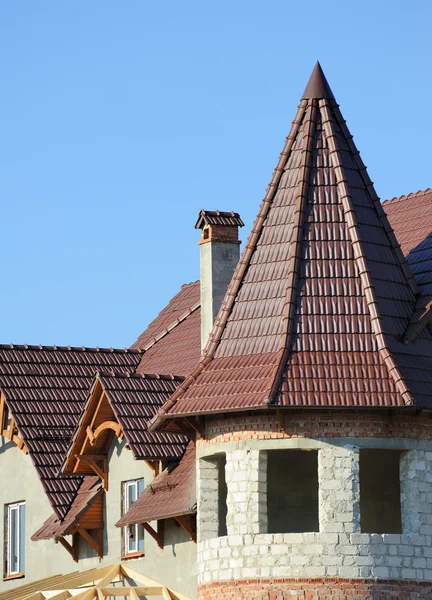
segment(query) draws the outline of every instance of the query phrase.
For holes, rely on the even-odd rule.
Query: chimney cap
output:
[[[228,212],[218,211],[220,210],[212,211],[201,209],[195,227],[197,229],[202,229],[206,226],[229,227],[243,227],[244,224],[238,213],[232,211]]]

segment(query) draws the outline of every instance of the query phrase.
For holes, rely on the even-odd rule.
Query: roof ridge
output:
[[[381,224],[384,229],[387,236],[395,253],[401,268],[409,286],[414,295],[419,294],[419,290],[401,248],[388,219],[387,215],[377,194],[358,150],[353,140],[353,137],[346,126],[346,122],[342,114],[336,101],[332,100],[330,103],[339,126],[353,155],[353,159],[373,204],[376,210]]]
[[[152,340],[139,350],[144,353],[146,352],[169,333],[182,322],[186,320],[193,312],[199,308],[201,304],[200,300],[199,300],[178,317],[177,317],[156,336],[151,339]]]
[[[419,196],[424,195],[427,193],[432,192],[432,188],[429,187],[423,190],[420,190],[399,196],[396,196],[392,198],[384,200],[381,205],[392,203],[390,202],[396,202],[410,198],[413,198]]]
[[[271,388],[268,403],[273,402],[281,379],[292,340],[292,332],[294,321],[296,305],[297,287],[299,276],[300,251],[303,231],[311,165],[312,141],[316,130],[317,100],[311,99],[306,113],[302,122],[304,126],[303,137],[305,144],[303,148],[305,158],[298,178],[296,200],[294,210],[294,219],[291,232],[288,261],[289,265],[286,283],[286,297],[282,311],[281,319],[282,329],[281,346],[279,350],[280,355],[272,377]]]
[[[176,404],[177,400],[189,387],[212,359],[220,340],[226,323],[233,307],[235,298],[247,269],[251,257],[261,234],[268,211],[270,207],[292,147],[295,140],[309,101],[301,99],[300,103],[290,131],[286,139],[277,164],[253,225],[247,241],[220,309],[207,343],[203,351],[202,357],[195,369],[186,378],[163,407],[159,408],[156,414],[149,422],[149,431],[154,431],[163,419],[168,410]]]
[[[54,351],[68,351],[75,352],[102,353],[106,353],[110,354],[114,353],[129,354],[141,354],[143,349],[117,348],[112,348],[114,347],[107,348],[79,346],[62,346],[52,345],[54,346],[42,345],[16,344],[0,344],[0,350],[4,349],[29,350]]]
[[[379,307],[370,273],[368,269],[362,240],[359,234],[357,221],[351,197],[346,181],[345,168],[340,155],[341,151],[337,139],[329,109],[333,108],[333,113],[351,152],[373,204],[378,200],[376,194],[371,193],[372,183],[365,178],[366,168],[361,166],[356,160],[359,153],[352,140],[352,135],[348,138],[344,130],[342,116],[334,107],[335,101],[321,100],[320,104],[323,114],[323,129],[326,135],[331,157],[335,157],[334,171],[342,205],[346,223],[353,246],[356,245],[358,249],[354,254],[360,275],[360,279],[363,284],[366,302],[370,315],[372,329],[377,345],[378,351],[406,405],[414,405],[414,399],[407,386],[397,365],[389,351],[382,326],[379,311]],[[363,277],[367,282],[367,288],[363,283]],[[382,225],[386,231],[385,223],[381,221]],[[406,282],[410,284],[408,277]]]
[[[184,376],[172,374],[148,373],[139,373],[133,372],[126,370],[122,372],[116,372],[109,370],[104,369],[96,371],[96,377],[102,378],[107,377],[113,379],[124,379],[129,378],[134,379],[167,380],[178,381],[182,381],[186,378]]]

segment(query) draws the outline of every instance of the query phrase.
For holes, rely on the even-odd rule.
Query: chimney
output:
[[[238,238],[238,228],[245,226],[238,213],[232,212],[211,211],[201,210],[195,228],[201,229],[200,250],[200,290],[201,312],[201,348],[204,349],[215,320],[240,257],[240,242]]]

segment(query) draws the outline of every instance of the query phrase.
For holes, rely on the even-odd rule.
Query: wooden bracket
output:
[[[197,433],[198,433],[201,439],[206,439],[205,436],[205,423],[202,417],[190,418],[183,417],[185,418],[183,419],[187,424],[190,427]]]
[[[153,476],[154,477],[156,477],[159,473],[160,472],[159,465],[159,461],[155,460],[152,461],[148,460],[143,461],[146,463],[148,467],[152,470]]]
[[[98,534],[98,540],[96,541],[88,531],[79,525],[75,525],[76,530],[96,553],[100,557],[98,558],[103,558],[103,550],[102,543],[103,537]],[[103,532],[103,530],[98,530],[98,532],[101,531]]]
[[[72,545],[64,538],[63,537],[57,538],[57,540],[67,551],[71,556],[74,561],[74,562],[78,562],[78,550],[77,539],[76,534],[73,534],[72,541]]]
[[[4,394],[0,394],[0,429],[1,435],[8,439],[12,442],[16,444],[18,448],[26,454],[28,453],[27,447],[26,447],[23,439],[19,437],[18,433],[19,433],[13,417],[11,419],[9,425],[7,425],[8,408],[5,402]]]
[[[282,410],[277,410],[276,413],[279,425],[280,431],[284,433],[286,432],[285,423],[285,415],[286,413]]]
[[[147,523],[142,523],[144,530],[148,532],[155,540],[156,541],[158,546],[162,549],[164,548],[164,541],[162,537],[160,536],[159,532],[157,532]]]
[[[174,517],[178,524],[187,532],[190,537],[190,539],[196,543],[197,540],[196,535],[196,522],[195,515],[191,515],[187,516],[186,515],[182,516],[178,516]]]
[[[76,455],[76,458],[80,461],[86,462],[89,466],[102,481],[102,486],[105,491],[108,491],[108,460],[105,456],[97,455],[83,454],[85,455]],[[102,468],[98,463],[103,462]]]

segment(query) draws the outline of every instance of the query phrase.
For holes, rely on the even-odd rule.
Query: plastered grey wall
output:
[[[114,526],[121,516],[121,485],[123,481],[144,477],[145,486],[153,479],[152,472],[143,461],[136,461],[131,451],[124,448],[126,444],[115,439],[109,453],[109,488],[105,498],[105,509],[104,556],[102,560],[97,557],[94,552],[84,541],[80,540],[78,564],[74,562],[66,550],[52,540],[33,542],[29,539],[53,512],[30,457],[22,452],[13,444],[0,437],[0,466],[3,482],[0,488],[0,503],[3,513],[5,504],[26,500],[26,578],[0,583],[1,591],[56,574],[101,567],[109,564],[120,563],[123,550],[121,529]],[[165,532],[165,546],[162,551],[151,537],[145,532],[145,558],[126,561],[130,567],[159,581],[192,598],[196,597],[197,576],[196,557],[196,544],[190,540],[188,535],[172,521],[167,521]],[[4,540],[4,517],[2,513],[0,520],[0,540]],[[0,547],[2,564],[4,564],[4,547],[3,542]]]
[[[0,436],[0,466],[2,483],[0,487],[0,504],[1,508],[0,521],[0,544],[2,576],[5,562],[5,505],[25,500],[26,504],[26,546],[25,550],[26,568],[26,577],[21,579],[1,582],[0,587],[2,591],[49,576],[55,573],[66,573],[77,569],[76,565],[65,550],[51,540],[34,542],[30,538],[42,524],[53,512],[49,502],[30,457],[19,450],[16,445]]]
[[[238,579],[294,577],[390,578],[403,579],[432,580],[432,442],[395,439],[340,439],[333,441],[298,438],[289,440],[237,442],[215,444],[199,447],[197,468],[198,512],[198,553],[199,583]],[[299,448],[318,451],[319,511],[319,531],[306,533],[267,533],[266,506],[267,483],[266,450]],[[360,526],[359,465],[359,447],[390,448],[402,450],[400,467],[402,522],[402,534],[361,533]],[[218,500],[212,480],[217,473],[209,460],[210,455],[226,451],[227,509],[227,536],[217,537],[217,524],[211,523],[211,509]]]
[[[121,515],[121,494],[122,482],[143,477],[145,487],[149,484],[153,478],[152,472],[145,462],[135,460],[131,451],[125,448],[126,442],[115,439],[109,451],[109,482],[108,491],[105,495],[105,516],[104,559],[100,560],[86,543],[80,543],[80,555],[79,566],[81,570],[120,562],[123,551],[121,529],[115,526]],[[196,544],[190,540],[188,535],[172,521],[167,521],[165,527],[165,545],[163,549],[158,548],[156,541],[145,531],[145,558],[128,560],[127,564],[132,568],[195,599],[197,585]],[[156,529],[156,523],[150,524]]]

